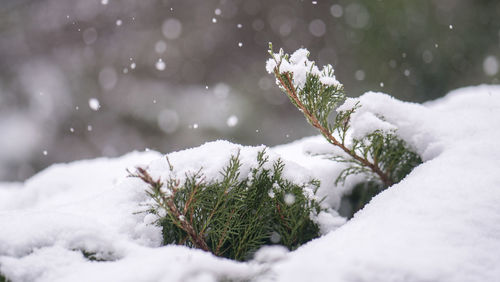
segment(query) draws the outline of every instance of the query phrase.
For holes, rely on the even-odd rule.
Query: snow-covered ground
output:
[[[241,263],[215,257],[208,253],[179,246],[161,246],[160,229],[150,224],[151,218],[140,212],[145,209],[144,185],[140,180],[127,177],[126,168],[149,165],[150,170],[159,177],[166,168],[166,159],[156,152],[135,152],[116,159],[100,159],[53,165],[23,183],[0,183],[0,273],[13,281],[215,281],[220,278],[241,279],[253,278],[257,281],[497,281],[500,275],[500,149],[497,145],[500,138],[500,86],[478,86],[456,90],[441,99],[421,105],[402,102],[380,93],[368,93],[360,97],[362,107],[353,119],[353,126],[363,132],[367,117],[383,115],[387,124],[398,128],[398,134],[422,156],[425,161],[402,181],[377,196],[351,220],[336,229],[343,219],[331,217],[321,221],[330,223],[330,232],[290,253],[276,246],[260,250],[253,261]],[[315,177],[323,181],[318,194],[329,196],[324,203],[336,208],[346,187],[335,187],[333,183],[342,166],[309,154],[331,149],[319,135],[273,148],[270,153],[274,159],[279,156],[286,161],[286,176],[299,182]],[[219,140],[197,148],[169,154],[169,159],[180,172],[203,167],[206,174],[214,177],[227,162],[228,157],[239,149],[243,161],[250,165],[260,147],[244,147]],[[88,261],[80,250],[96,253],[97,258],[107,261]]]

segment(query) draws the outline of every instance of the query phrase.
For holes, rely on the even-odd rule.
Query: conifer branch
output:
[[[205,251],[209,251],[209,247],[204,240],[195,230],[191,224],[186,220],[186,216],[178,210],[173,200],[173,196],[166,196],[161,190],[163,183],[159,180],[154,180],[148,172],[143,168],[137,166],[137,173],[133,174],[128,173],[133,177],[138,177],[146,183],[149,184],[153,191],[149,194],[162,206],[168,210],[170,215],[175,219],[174,222],[177,226],[186,232],[194,246]],[[175,191],[180,187],[176,186],[178,187],[174,187],[173,191]],[[186,202],[185,211],[188,207],[188,202]],[[172,181],[178,185],[179,181]]]
[[[231,157],[227,166],[221,172],[222,180],[206,180],[201,170],[195,173],[188,173],[182,182],[172,176],[164,183],[153,178],[145,169],[139,167],[135,173],[129,172],[130,176],[137,177],[149,185],[146,191],[153,201],[150,205],[150,212],[159,217],[157,223],[162,226],[164,244],[180,244],[212,252],[216,255],[241,260],[248,259],[252,253],[265,244],[274,243],[270,238],[272,233],[277,232],[283,239],[279,242],[291,250],[319,235],[319,227],[311,220],[310,215],[316,215],[322,210],[316,198],[305,194],[303,189],[312,189],[313,195],[320,184],[316,181],[311,181],[306,188],[306,184],[297,185],[283,178],[282,173],[285,164],[280,160],[275,161],[271,167],[265,165],[269,159],[264,150],[257,153],[257,166],[252,168],[248,177],[241,179],[239,154]],[[284,200],[289,193],[296,200],[291,204]],[[174,167],[169,163],[170,173]]]
[[[274,67],[274,73],[280,84],[285,90],[288,97],[294,101],[294,103],[304,115],[307,119],[311,125],[318,129],[323,136],[332,144],[340,148],[349,155],[353,158],[361,163],[365,166],[372,170],[380,179],[384,184],[387,188],[393,184],[388,175],[381,170],[376,161],[372,163],[366,158],[359,156],[355,151],[348,148],[344,145],[344,142],[340,142],[334,137],[332,132],[326,127],[322,125],[318,120],[318,118],[307,109],[300,100],[297,95],[297,91],[293,85],[293,82],[288,72],[283,75],[287,79],[286,84],[283,77],[279,72],[278,67]],[[344,129],[346,129],[347,125],[344,125]],[[346,120],[345,124],[348,122]]]
[[[215,255],[220,255],[220,250],[223,244],[226,240],[226,235],[228,231],[230,223],[235,213],[235,209],[233,209],[230,214],[230,215],[225,224],[225,227],[214,252]]]
[[[395,133],[397,129],[383,130],[376,129],[358,138],[352,138],[346,143],[351,124],[351,117],[360,106],[359,103],[344,106],[339,110],[339,106],[346,101],[346,97],[343,86],[335,77],[333,68],[330,64],[325,66],[320,70],[313,61],[308,60],[309,53],[305,48],[298,49],[291,55],[286,54],[281,48],[278,53],[273,53],[271,43],[269,49],[270,58],[266,63],[266,70],[276,77],[276,82],[280,88],[305,117],[307,121],[321,133],[328,142],[346,153],[346,156],[336,156],[331,159],[350,164],[337,177],[336,183],[345,181],[346,177],[354,174],[365,173],[373,176],[386,188],[398,182],[416,166],[422,162],[420,157],[408,149],[405,142],[397,137]],[[329,120],[329,116],[337,107],[337,113],[332,124]]]

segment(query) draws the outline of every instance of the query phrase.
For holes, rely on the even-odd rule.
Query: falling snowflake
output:
[[[227,119],[226,123],[228,127],[233,127],[237,125],[239,120],[238,121],[238,117],[234,115],[232,115]]]
[[[92,110],[96,111],[99,110],[100,106],[100,102],[96,98],[92,98],[90,99],[89,100],[89,106]]]
[[[156,69],[160,71],[166,70],[165,69],[166,65],[164,61],[160,58],[155,64]]]
[[[290,205],[292,205],[295,201],[295,196],[293,194],[289,193],[287,193],[286,195],[285,193],[284,200],[285,204]]]

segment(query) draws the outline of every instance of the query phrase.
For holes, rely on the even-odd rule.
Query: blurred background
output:
[[[332,63],[349,96],[358,96],[369,90],[385,92],[405,101],[422,102],[443,96],[450,90],[463,86],[499,82],[500,34],[500,1],[466,0],[404,1],[398,0],[303,0],[2,0],[0,7],[0,181],[20,181],[53,163],[101,156],[112,157],[134,150],[151,149],[166,152],[199,145],[207,141],[221,139],[248,145],[266,144],[270,146],[289,142],[316,133],[275,85],[274,78],[265,71],[268,41],[290,53],[302,46],[311,50],[311,58],[321,65]]]

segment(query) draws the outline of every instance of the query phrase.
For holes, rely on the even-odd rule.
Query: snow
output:
[[[440,117],[435,114],[430,108],[423,105],[412,103],[399,101],[384,93],[368,92],[358,98],[348,98],[343,105],[341,105],[336,111],[344,111],[352,108],[358,105],[359,107],[351,117],[353,124],[353,134],[358,137],[372,130],[380,129],[383,130],[391,130],[397,127],[397,134],[404,140],[422,157],[424,161],[433,158],[443,149],[441,141],[437,138],[442,134],[439,130],[445,130],[445,128],[438,127]],[[460,128],[454,125],[451,129],[455,132],[457,131],[462,132]],[[362,123],[367,120],[372,120],[368,123]]]
[[[226,123],[228,127],[235,127],[238,123],[239,120],[237,116],[233,115],[232,115],[227,119]]]
[[[308,59],[309,54],[310,54],[308,50],[304,48],[301,48],[297,50],[290,56],[289,62],[293,64],[298,64],[303,62]]]
[[[93,111],[97,111],[101,107],[101,103],[95,98],[90,98],[89,101],[89,106]]]
[[[268,73],[273,74],[275,68],[278,68],[279,73],[291,73],[294,87],[297,89],[302,89],[306,82],[308,75],[314,75],[319,77],[320,82],[328,86],[341,86],[340,82],[335,78],[333,66],[329,65],[324,66],[321,70],[316,66],[314,61],[308,60],[309,52],[306,48],[300,48],[293,53],[288,60],[282,56],[285,54],[282,48],[279,52],[272,55],[274,56],[266,61],[266,69]]]
[[[36,250],[28,256],[21,258],[9,258],[2,261],[4,265],[17,272],[17,276],[12,276],[14,281],[80,281],[84,282],[89,281],[217,281],[214,277],[223,277],[229,274],[235,278],[249,277],[258,273],[259,265],[251,266],[241,264],[225,259],[215,258],[208,253],[177,246],[172,246],[157,248],[148,248],[136,247],[130,250],[125,258],[115,261],[100,263],[86,261],[79,253],[55,245],[55,247]]]
[[[494,76],[498,73],[499,67],[497,58],[494,56],[490,55],[485,58],[483,62],[483,70],[486,75],[490,76]]]
[[[340,83],[334,78],[336,77],[328,77],[322,76],[321,78],[320,76],[320,81],[322,84],[329,85],[337,85]]]
[[[266,61],[266,71],[271,74],[273,73],[275,68],[277,65],[276,61],[272,59],[270,59]]]
[[[369,93],[361,97],[362,101],[380,102],[369,105],[383,112],[388,119],[404,127],[404,133],[409,140],[413,136],[432,135],[427,139],[420,138],[420,151],[425,152],[439,144],[440,150],[432,149],[435,154],[427,156],[427,161],[416,169],[405,179],[379,195],[350,221],[342,227],[290,254],[287,260],[273,266],[273,271],[280,274],[277,281],[303,281],[312,277],[327,277],[331,280],[356,281],[494,281],[500,276],[500,225],[500,209],[497,203],[500,199],[500,176],[497,171],[500,164],[500,150],[495,145],[500,135],[496,129],[500,127],[500,86],[479,86],[454,91],[444,98],[425,105],[418,105],[397,101],[381,94]]]
[[[199,147],[168,154],[169,161],[176,169],[169,173],[167,158],[155,152],[134,152],[119,158],[89,160],[54,165],[22,183],[0,183],[0,272],[12,281],[215,281],[223,279],[253,279],[257,281],[496,281],[500,275],[500,189],[500,150],[497,144],[500,137],[500,86],[481,85],[453,91],[443,98],[422,105],[399,101],[383,93],[370,92],[349,102],[361,104],[353,121],[354,130],[363,131],[363,119],[374,122],[368,129],[387,123],[424,158],[424,162],[399,183],[378,195],[349,221],[335,215],[334,211],[317,215],[325,235],[291,252],[279,247],[265,247],[256,253],[253,261],[241,263],[215,257],[208,253],[179,246],[161,246],[160,229],[151,224],[156,218],[141,212],[145,207],[144,184],[138,179],[127,177],[126,168],[147,167],[153,177],[165,178],[174,173],[181,177],[187,172],[202,168],[207,178],[217,178],[221,167],[227,164],[229,156],[239,153],[243,165],[241,177],[247,176],[261,147],[242,146],[225,141],[210,142]],[[296,182],[305,183],[313,177],[321,180],[320,196],[327,196],[324,204],[338,209],[339,199],[359,178],[353,177],[344,186],[334,187],[334,180],[343,167],[316,154],[336,152],[319,135],[268,149],[271,161],[281,156],[286,162],[284,176]],[[79,250],[95,252],[97,257],[107,262],[88,261]]]
[[[351,135],[354,138],[360,139],[372,132],[376,131],[380,131],[388,133],[395,131],[398,127],[384,120],[384,117],[379,113],[374,113],[370,110],[366,111],[365,110],[362,103],[360,98],[348,98],[341,106],[336,109],[337,112],[341,112],[350,110],[356,107],[356,111],[351,115],[350,119],[352,128]],[[366,104],[370,104],[370,101],[367,101]]]
[[[282,73],[289,72],[293,74],[293,83],[296,88],[303,88],[306,82],[307,74],[310,73],[317,75],[321,74],[318,67],[314,65],[314,62],[308,60],[309,50],[302,48],[295,51],[290,57],[289,61],[282,60],[279,66],[279,72]]]
[[[148,167],[148,171],[154,179],[160,179],[165,182],[172,176],[174,176],[182,181],[188,174],[199,171],[201,169],[206,179],[222,180],[221,170],[229,164],[229,159],[233,156],[239,156],[241,164],[239,180],[246,178],[251,174],[251,169],[257,166],[257,157],[258,153],[267,148],[264,146],[244,146],[231,143],[227,141],[212,141],[198,147],[171,153],[166,156],[169,158],[161,158],[151,162]],[[285,167],[283,171],[283,176],[292,181],[299,184],[308,183],[314,179],[312,173],[305,168],[296,163],[289,161],[285,161]],[[279,155],[266,149],[269,160],[264,167],[268,168],[272,168],[272,162],[278,159]],[[173,165],[173,172],[170,171],[170,165]]]
[[[160,60],[159,58],[155,64],[156,69],[160,71],[166,70],[165,69],[166,66],[164,61],[160,58]]]
[[[239,154],[242,163],[241,178],[248,176],[252,167],[257,165],[256,156],[265,146],[252,147],[237,145],[226,141],[216,141],[194,148],[169,154],[168,160],[176,169],[170,173],[167,158],[155,152],[134,152],[117,159],[100,159],[53,165],[22,184],[0,183],[0,272],[13,281],[162,281],[185,281],[189,279],[214,279],[227,276],[234,278],[255,276],[262,268],[258,265],[248,265],[214,257],[207,253],[176,246],[158,248],[161,244],[161,229],[151,224],[156,218],[150,214],[144,213],[148,199],[145,194],[146,185],[136,178],[127,177],[127,168],[133,170],[135,166],[147,167],[153,177],[165,179],[174,174],[180,178],[185,177],[186,173],[195,172],[202,168],[207,179],[221,178],[220,170],[226,166],[231,155]],[[296,173],[301,168],[290,163],[284,173],[288,178],[300,183],[310,182],[311,178],[307,173]],[[95,252],[97,258],[109,261],[105,263],[89,262],[80,251]],[[271,162],[279,156],[269,152]],[[134,269],[134,273],[128,273],[123,269]]]

